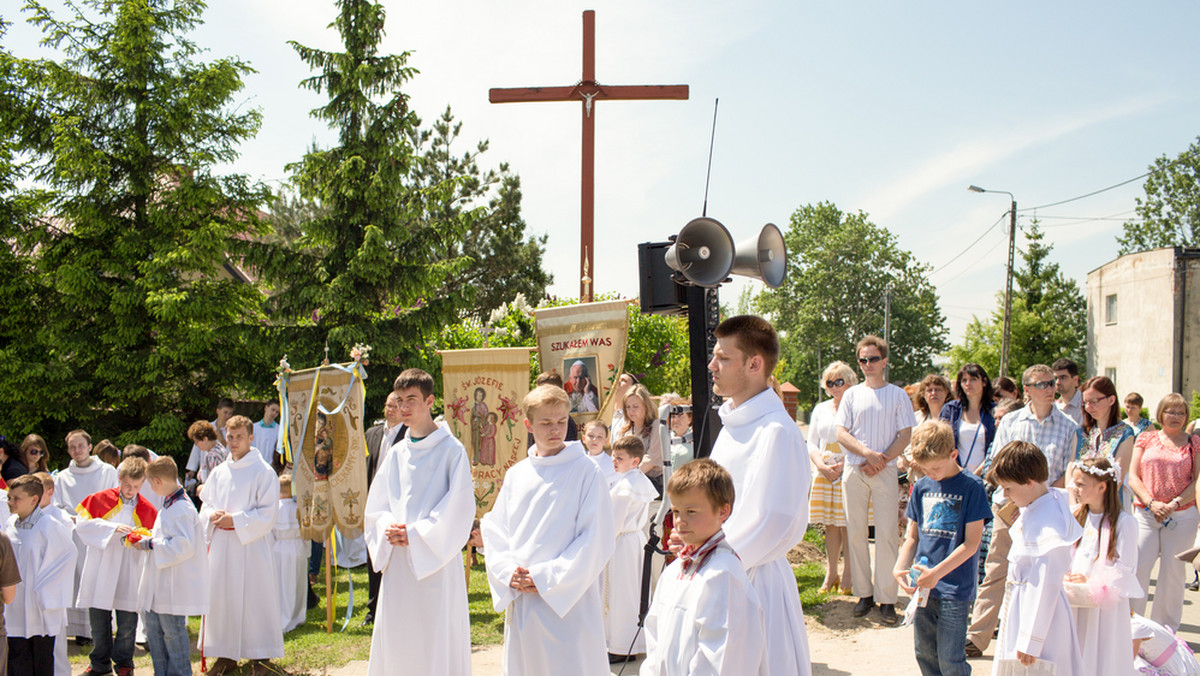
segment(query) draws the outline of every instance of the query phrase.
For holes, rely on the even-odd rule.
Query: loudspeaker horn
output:
[[[759,279],[769,287],[776,288],[782,283],[786,272],[786,245],[782,234],[778,227],[772,223],[767,223],[756,237],[749,238],[739,243],[736,247],[733,265],[731,269],[732,274]]]
[[[682,228],[665,254],[665,261],[670,268],[680,273],[693,285],[707,287],[717,287],[729,276],[734,260],[734,242],[727,229],[716,220],[700,216],[690,221]]]

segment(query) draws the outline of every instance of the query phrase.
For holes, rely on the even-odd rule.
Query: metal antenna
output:
[[[708,165],[706,173],[706,180],[703,205],[702,210],[702,217],[706,217],[707,213],[707,200],[709,188],[709,183],[711,175],[711,168],[713,148],[715,141],[715,133],[717,114],[717,107],[719,103],[719,97],[714,100],[714,112],[711,136],[710,139],[710,150],[708,160]]]

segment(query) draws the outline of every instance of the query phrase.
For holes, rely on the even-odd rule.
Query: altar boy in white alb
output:
[[[459,553],[470,534],[476,510],[469,460],[462,444],[454,437],[446,423],[434,423],[429,409],[434,401],[432,376],[419,369],[406,369],[394,382],[402,420],[408,432],[386,455],[375,474],[365,506],[366,540],[371,562],[382,575],[376,618],[373,627],[368,673],[373,676],[412,673],[463,676],[470,674],[470,632],[466,586]]]
[[[649,538],[646,529],[651,504],[659,495],[651,480],[638,468],[646,452],[642,440],[634,435],[627,435],[614,442],[612,464],[615,473],[609,493],[613,505],[615,526],[618,530],[614,552],[605,570],[603,580],[604,627],[610,663],[631,661],[634,655],[645,652],[645,637],[638,626],[644,546]]]
[[[614,549],[615,533],[613,511],[607,485],[579,442],[564,443],[570,406],[565,390],[545,384],[534,389],[521,403],[526,415],[525,425],[535,442],[524,459],[509,469],[493,509],[481,520],[488,578],[496,611],[506,611],[503,671],[508,676],[551,676],[568,672],[581,676],[606,676],[610,673],[606,656],[598,578]]]
[[[217,658],[207,676],[218,676],[233,670],[241,659],[255,660],[252,674],[269,673],[272,668],[268,659],[284,657],[284,650],[274,553],[274,540],[272,533],[279,507],[279,485],[276,473],[252,447],[252,422],[244,416],[234,416],[228,420],[225,433],[230,456],[213,470],[203,488],[201,517],[207,528],[209,567],[211,579],[208,614],[202,626],[200,641],[206,654]]]
[[[90,435],[82,429],[75,429],[66,435],[67,450],[71,458],[70,464],[54,476],[55,490],[53,502],[74,521],[77,507],[82,500],[93,493],[117,487],[118,481],[116,468],[94,456]],[[66,635],[85,638],[91,638],[90,623],[86,607],[78,608],[73,605],[67,609],[67,622]],[[74,589],[78,589],[86,556],[86,547],[72,529],[72,537],[77,549],[77,557],[73,583]]]
[[[803,538],[808,522],[808,499],[811,477],[805,439],[769,384],[769,377],[779,358],[779,338],[770,323],[756,316],[742,315],[727,319],[716,328],[717,342],[709,368],[712,373],[715,393],[728,398],[719,411],[723,427],[709,456],[731,474],[738,500],[723,528],[730,545],[742,561],[762,605],[766,632],[766,651],[759,673],[765,676],[782,674],[806,676],[811,673],[806,631],[797,586],[786,555]]]

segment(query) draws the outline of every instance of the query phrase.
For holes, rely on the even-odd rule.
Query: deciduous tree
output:
[[[1167,246],[1200,246],[1200,138],[1174,159],[1163,156],[1155,160],[1144,185],[1145,198],[1136,198],[1138,220],[1126,222],[1122,235],[1117,237],[1121,255]]]

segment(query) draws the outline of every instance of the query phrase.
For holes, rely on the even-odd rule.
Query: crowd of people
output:
[[[1057,674],[1196,673],[1200,670],[1183,641],[1150,639],[1172,637],[1180,625],[1187,563],[1198,565],[1196,483],[1200,470],[1200,437],[1192,432],[1187,401],[1175,392],[1157,402],[1152,420],[1143,415],[1143,398],[1134,392],[1121,399],[1112,381],[1103,375],[1081,382],[1077,365],[1068,359],[1028,367],[1022,375],[1020,389],[1005,377],[993,382],[980,364],[964,364],[951,380],[935,373],[904,389],[884,381],[888,352],[884,341],[868,335],[855,349],[862,380],[848,364],[828,364],[818,383],[830,397],[813,410],[807,438],[814,479],[809,505],[812,522],[824,526],[828,561],[824,591],[858,596],[852,615],[863,618],[877,606],[882,623],[897,625],[897,586],[917,598],[904,619],[914,625],[916,659],[923,674],[968,674],[968,658],[982,657],[998,630],[997,664],[1051,662]],[[1145,617],[1151,572],[1158,567],[1152,610]],[[873,528],[875,562],[872,568],[868,546]]]
[[[617,379],[611,425],[596,418],[576,429],[569,394],[559,374],[545,373],[522,403],[529,440],[528,456],[510,468],[492,509],[478,521],[468,453],[444,421],[434,417],[434,378],[418,368],[401,372],[385,402],[382,419],[366,430],[368,489],[363,513],[370,583],[366,622],[373,625],[368,673],[470,674],[470,624],[460,552],[482,553],[495,610],[505,612],[503,668],[509,674],[609,674],[609,665],[644,657],[641,674],[811,674],[803,612],[788,555],[812,522],[824,528],[828,568],[823,590],[855,596],[854,617],[876,613],[884,624],[912,623],[916,661],[923,674],[966,674],[997,635],[996,664],[1052,664],[1057,674],[1198,674],[1196,661],[1178,639],[1188,562],[1198,562],[1196,493],[1200,445],[1181,395],[1166,395],[1148,418],[1136,392],[1121,398],[1108,377],[1081,378],[1069,359],[1026,368],[1018,384],[967,363],[950,378],[933,373],[905,389],[886,381],[889,345],[870,335],[856,345],[857,369],[841,361],[828,364],[818,382],[829,398],[813,409],[805,439],[772,382],[780,341],[768,321],[741,315],[721,323],[710,368],[723,427],[708,458],[693,459],[690,402],[670,393],[655,397],[629,373]],[[284,634],[304,621],[308,547],[301,541],[287,463],[277,452],[279,405],[268,404],[258,424],[234,413],[233,401],[220,400],[214,421],[195,421],[187,431],[193,446],[181,473],[174,460],[133,444],[122,449],[75,429],[64,439],[71,463],[53,474],[47,471],[48,446],[39,436],[0,444],[0,467],[11,511],[0,544],[0,588],[6,605],[0,674],[70,674],[65,642],[92,643],[87,674],[131,674],[135,641],[144,634],[156,674],[192,674],[186,617],[204,616],[199,642],[207,675],[227,674],[249,659],[252,674],[280,673]],[[652,513],[665,497],[668,564],[654,581],[644,580],[643,559]],[[1153,608],[1146,614],[1150,573],[1158,565]],[[653,589],[644,623],[639,623],[644,587]],[[898,613],[901,589],[914,600]]]

